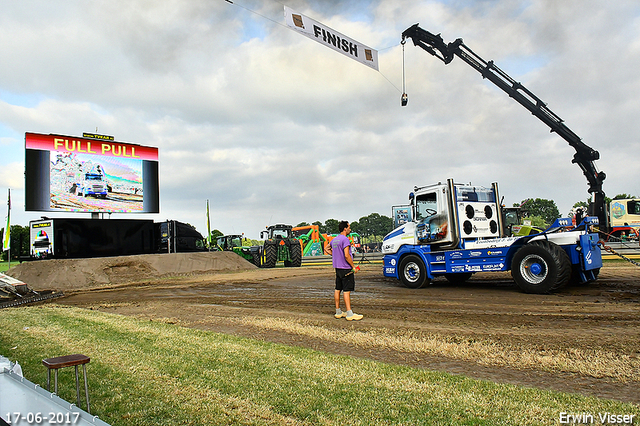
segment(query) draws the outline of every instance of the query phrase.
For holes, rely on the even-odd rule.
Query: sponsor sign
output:
[[[342,34],[321,23],[293,10],[284,5],[284,12],[286,24],[292,29],[307,37],[363,64],[378,71],[378,53],[377,51]]]

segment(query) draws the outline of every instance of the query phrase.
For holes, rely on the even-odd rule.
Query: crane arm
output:
[[[407,38],[411,38],[414,44],[441,60],[446,64],[450,63],[456,56],[465,62],[523,106],[539,119],[550,127],[551,132],[555,132],[572,146],[576,150],[572,162],[578,164],[587,179],[589,187],[588,192],[593,194],[594,201],[590,205],[589,214],[598,216],[601,227],[608,229],[608,221],[605,197],[602,187],[602,183],[606,177],[605,173],[597,170],[594,161],[599,159],[599,153],[582,142],[580,138],[564,124],[562,119],[548,108],[546,104],[520,83],[514,80],[491,61],[487,62],[466,46],[460,38],[447,44],[443,40],[440,34],[435,35],[419,27],[419,24],[415,24],[402,33],[403,44]]]

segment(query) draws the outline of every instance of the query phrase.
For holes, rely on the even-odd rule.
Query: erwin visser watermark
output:
[[[636,416],[635,414],[619,414],[606,412],[602,413],[575,413],[561,412],[559,416],[559,424],[590,424],[613,425],[635,424]]]

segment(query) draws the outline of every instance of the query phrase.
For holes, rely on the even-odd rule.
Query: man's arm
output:
[[[345,259],[347,262],[352,268],[355,272],[355,267],[350,251],[351,251],[351,247],[352,246],[348,245],[344,248]]]

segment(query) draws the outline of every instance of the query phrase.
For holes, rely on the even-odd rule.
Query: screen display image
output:
[[[27,133],[25,137],[26,155],[25,188],[26,211],[122,212],[159,213],[158,165],[158,152],[157,148],[118,142],[57,135],[47,135]]]

